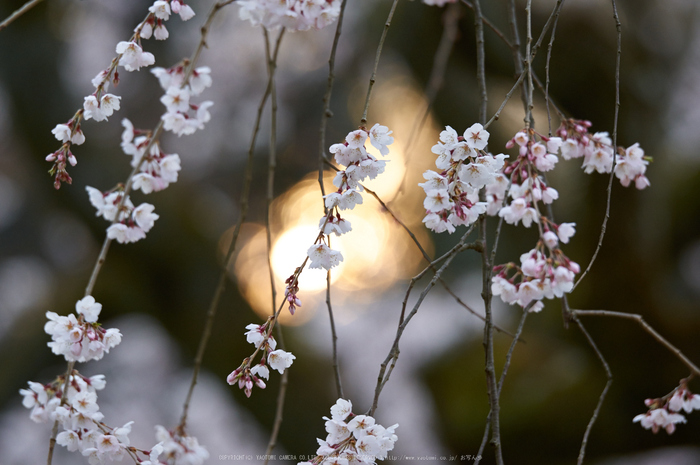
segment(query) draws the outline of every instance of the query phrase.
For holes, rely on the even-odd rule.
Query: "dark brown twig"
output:
[[[599,397],[599,400],[587,425],[582,441],[577,461],[577,465],[582,465],[584,460],[587,445],[591,430],[597,419],[603,403],[609,389],[612,383],[613,379],[612,373],[607,362],[592,338],[580,321],[575,315],[574,319],[598,358],[601,362],[606,373],[607,380],[604,388]]]
[[[617,36],[616,66],[615,77],[615,107],[612,139],[613,145],[613,149],[616,150],[617,144],[617,136],[618,122],[620,103],[620,72],[622,31],[615,0],[612,0],[613,15],[616,24]],[[612,188],[614,177],[614,171],[617,157],[616,153],[613,157],[613,163],[608,181],[605,214],[601,226],[601,230],[596,248],[587,267],[577,280],[572,290],[576,288],[592,267],[602,246],[610,214]]]
[[[360,124],[361,126],[365,126],[367,123],[367,115],[370,103],[371,94],[376,80],[376,75],[383,46],[385,40],[396,8],[399,0],[393,0],[393,2],[389,14],[385,23],[381,37],[376,52],[374,66],[370,79],[365,101],[364,107]]]
[[[324,162],[327,161],[326,156],[326,144],[325,140],[328,120],[332,117],[332,113],[330,109],[331,98],[335,75],[334,74],[336,52],[340,36],[342,32],[342,27],[347,0],[343,0],[341,4],[336,30],[329,60],[329,71],[327,87],[323,99],[323,112],[321,116],[321,120],[319,132],[319,157],[318,180],[321,191],[324,214],[328,216],[328,210],[323,199],[325,196],[325,190],[323,177],[324,169]],[[339,398],[344,398],[341,379],[338,359],[337,342],[337,336],[331,301],[331,273],[330,269],[327,273],[326,300],[327,309],[328,309],[332,340],[333,366],[337,393]]]
[[[208,309],[205,325],[196,356],[191,383],[183,407],[183,411],[178,429],[184,430],[190,402],[197,380],[199,371],[201,367],[205,350],[213,327],[213,323],[220,299],[225,289],[229,263],[235,251],[241,228],[247,217],[249,206],[249,198],[252,181],[253,159],[254,152],[263,112],[266,103],[271,93],[272,87],[272,76],[269,75],[267,85],[259,105],[249,147],[243,188],[240,203],[240,214],[236,225],[234,229],[227,253],[222,263],[222,267],[217,284]],[[277,60],[278,53],[283,35],[281,31],[276,43],[273,55],[273,60]],[[231,0],[226,0],[225,4],[231,3]]]

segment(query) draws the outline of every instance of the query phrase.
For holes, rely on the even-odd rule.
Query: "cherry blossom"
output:
[[[283,27],[291,31],[300,31],[307,30],[313,27],[319,29],[335,22],[340,13],[340,0],[288,0],[281,2],[277,0],[238,0],[240,20],[249,21],[253,26],[261,25],[268,29]]]
[[[424,189],[426,196],[423,206],[427,212],[422,223],[435,232],[455,232],[456,226],[473,224],[488,208],[488,203],[479,200],[479,190],[492,184],[500,184],[500,171],[505,163],[506,155],[500,154],[496,156],[483,152],[490,134],[479,124],[474,124],[461,136],[449,125],[440,133],[439,142],[432,147],[432,152],[437,155],[436,166],[442,172],[426,171],[423,175],[426,182],[418,184]]]
[[[591,135],[588,131],[592,125],[590,121],[570,119],[563,121],[560,127],[557,131],[558,137],[554,144],[559,144],[562,157],[566,160],[583,157],[584,161],[582,167],[587,174],[595,172],[602,173],[610,173],[615,163],[614,173],[624,187],[629,186],[633,180],[635,187],[640,190],[647,187],[651,184],[645,174],[647,166],[651,159],[645,156],[643,149],[636,143],[625,149],[621,147],[616,148],[612,146],[612,141],[607,132],[598,132]]]
[[[296,357],[292,354],[283,350],[279,349],[271,352],[268,356],[268,363],[270,367],[277,370],[281,374],[283,374],[284,370],[292,365],[293,361]]]
[[[343,257],[341,253],[332,249],[323,243],[313,245],[308,249],[307,253],[311,261],[309,268],[322,268],[329,270],[343,261]]]
[[[151,65],[155,63],[155,59],[154,55],[148,52],[144,52],[141,46],[135,42],[122,41],[117,44],[116,51],[121,56],[119,60],[119,65],[124,67],[128,71],[137,71],[142,67]]]
[[[352,413],[352,403],[344,399],[338,399],[335,405],[331,407],[331,418],[323,417],[327,434],[325,440],[318,439],[319,447],[316,452],[316,457],[306,462],[299,462],[299,465],[324,463],[326,464],[374,463],[378,460],[384,460],[392,449],[398,438],[395,433],[398,424],[386,428],[376,422],[372,416],[364,415],[356,415]]]

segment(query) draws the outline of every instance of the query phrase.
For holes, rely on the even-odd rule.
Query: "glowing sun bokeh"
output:
[[[231,277],[237,281],[239,289],[252,308],[264,319],[281,305],[284,297],[285,281],[304,261],[307,251],[317,237],[323,212],[322,196],[317,172],[308,175],[274,200],[270,208],[271,251],[270,256],[277,297],[273,307],[267,252],[267,234],[264,225],[246,224],[241,230],[239,249],[230,268]],[[398,221],[368,192],[362,192],[363,204],[340,213],[352,226],[352,231],[339,237],[330,236],[330,246],[342,253],[344,259],[330,274],[333,303],[337,303],[341,321],[353,318],[343,314],[343,307],[351,307],[354,315],[362,312],[362,303],[373,299],[399,281],[414,275],[425,260],[419,249]],[[431,117],[427,117],[425,136],[409,137],[415,129],[415,115],[425,108],[424,98],[406,78],[395,78],[378,87],[374,105],[382,110],[373,113],[377,121],[393,130],[396,141],[391,147],[385,172],[366,184],[413,233],[428,253],[432,253],[431,241],[421,221],[425,213],[422,206],[423,192],[417,184],[423,181],[422,174],[435,159],[430,150],[438,131]],[[327,276],[326,270],[310,269],[306,266],[299,280],[299,295],[302,305],[292,317],[286,309],[279,315],[282,324],[303,324],[321,307],[325,307]],[[325,193],[336,191],[332,183],[335,172],[328,171],[323,174]],[[230,229],[221,239],[221,250],[224,254],[233,233]],[[411,147],[404,146],[409,139],[413,141]],[[407,151],[416,155],[407,159]],[[353,304],[344,306],[343,301]]]

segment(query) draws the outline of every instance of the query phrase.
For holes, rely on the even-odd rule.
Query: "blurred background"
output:
[[[69,314],[82,296],[107,226],[89,203],[84,186],[107,190],[128,176],[130,159],[120,151],[121,118],[127,117],[140,129],[154,128],[163,110],[157,80],[148,72],[120,72],[121,110],[104,123],[85,122],[86,144],[73,148],[79,164],[70,170],[74,183],[54,191],[45,156],[60,147],[50,130],[69,119],[93,90],[90,80],[110,63],[117,42],[128,39],[150,1],[46,0],[0,33],[0,464],[40,463],[46,455],[50,426],[33,424],[18,392],[30,380],[47,384],[66,367],[46,346],[45,311]],[[85,374],[105,373],[108,381],[99,402],[109,424],[116,426],[135,420],[132,444],[147,449],[155,443],[153,425],[177,425],[195,353],[231,230],[238,217],[245,159],[256,109],[266,83],[263,32],[240,21],[234,4],[218,16],[199,65],[212,67],[213,85],[201,97],[215,102],[207,128],[189,137],[163,136],[162,148],[183,158],[179,181],[158,194],[134,194],[134,201],[153,203],[160,218],[146,240],[130,245],[113,244],[93,294],[104,306],[100,321],[123,332],[123,343],[102,360],[78,367]],[[700,8],[693,0],[618,0],[623,30],[619,146],[639,143],[654,160],[647,172],[652,186],[642,192],[614,183],[610,219],[602,251],[589,275],[569,298],[573,308],[637,312],[693,360],[700,363],[700,77]],[[479,118],[473,14],[464,4],[442,9],[407,0],[399,3],[381,59],[368,122],[388,125],[396,137],[385,172],[370,184],[431,254],[437,256],[456,244],[459,235],[431,235],[422,226],[422,173],[435,165],[431,148],[445,124],[461,133]],[[400,423],[395,455],[444,456],[477,454],[488,410],[481,323],[436,286],[405,333],[397,366],[380,400],[376,419],[385,426]],[[268,107],[257,147],[250,211],[229,276],[193,401],[190,431],[210,450],[212,464],[220,454],[263,454],[273,421],[279,376],[274,372],[266,390],[255,390],[250,400],[224,380],[251,351],[243,335],[246,324],[263,322],[271,307],[264,231],[269,115]],[[606,375],[578,328],[563,328],[559,301],[548,301],[543,312],[529,317],[501,396],[504,457],[512,464],[573,463]],[[344,389],[358,413],[369,409],[379,366],[390,348],[407,281],[421,269],[422,258],[409,238],[368,194],[349,216],[354,231],[336,243],[346,258],[334,274],[333,299]],[[287,34],[281,46],[278,74],[278,166],[272,210],[273,266],[279,293],[313,240],[323,211],[317,179],[318,131],[335,24],[323,30]],[[609,362],[615,378],[588,444],[589,463],[700,463],[700,414],[695,413],[671,436],[644,430],[631,419],[646,410],[644,398],[664,396],[689,374],[686,368],[632,321],[593,319],[584,322]],[[550,68],[551,97],[568,116],[593,121],[592,131],[613,131],[616,30],[609,0],[568,0],[559,19]],[[316,437],[325,437],[322,418],[336,399],[331,362],[331,339],[325,300],[325,274],[307,270],[300,281],[302,308],[283,321],[286,347],[298,357],[291,368],[284,420],[276,452],[308,456],[316,451]],[[326,145],[341,141],[359,122],[376,48],[391,2],[370,0],[349,3],[336,61],[336,79]],[[561,194],[553,209],[557,220],[577,223],[577,233],[564,252],[585,266],[595,248],[605,208],[606,175],[583,175],[578,160],[562,161],[548,179]],[[190,1],[198,16],[184,24],[176,16],[167,23],[171,38],[164,42],[146,41],[143,48],[155,54],[157,66],[169,67],[192,53],[211,1]],[[489,116],[493,114],[514,82],[512,54],[493,31],[485,29]],[[480,259],[468,251],[455,260],[445,279],[462,300],[480,310]],[[456,36],[437,98],[420,132],[415,129],[426,104],[426,89],[445,24],[456,23]],[[522,104],[516,94],[491,130],[490,149],[496,154],[523,125]],[[505,226],[497,262],[514,261],[536,241],[536,231]],[[508,31],[506,2],[483,2],[484,15],[503,31]],[[533,1],[533,29],[540,32],[555,1]],[[496,324],[513,331],[519,318],[518,308],[496,307]],[[540,93],[536,101],[536,129],[548,133],[545,101]],[[511,339],[496,333],[496,353],[499,370]],[[0,5],[1,19],[23,4],[21,0],[4,0]],[[80,463],[81,459],[60,448],[56,463]],[[535,65],[543,79],[545,54],[540,52]],[[524,1],[519,1],[519,24],[524,35]],[[412,303],[427,281],[417,284]]]

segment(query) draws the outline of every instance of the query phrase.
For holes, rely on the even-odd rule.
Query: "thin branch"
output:
[[[375,198],[382,207],[406,232],[420,251],[424,259],[428,263],[428,267],[424,271],[431,270],[435,273],[438,270],[433,266],[440,260],[432,261],[427,253],[420,243],[415,235],[395,214],[381,199],[376,193],[363,185],[364,190]],[[460,299],[442,278],[438,280],[448,294],[454,298],[457,303],[479,319],[485,321],[484,316],[472,308]],[[494,329],[511,337],[515,337],[514,334],[494,324]],[[521,343],[526,341],[520,340]],[[469,232],[474,228],[472,227]]]
[[[360,125],[364,127],[367,123],[367,114],[369,107],[372,90],[376,80],[376,74],[384,42],[386,38],[398,1],[399,0],[393,0],[393,2],[382,33],[376,52],[374,66],[370,79],[365,102]]]
[[[63,389],[61,391],[61,396],[59,397],[61,406],[65,405],[67,401],[67,386],[70,386],[71,382],[70,379],[72,375],[75,361],[68,362],[66,371],[64,377]],[[56,442],[56,438],[58,434],[59,421],[56,419],[52,428],[52,433],[50,437],[49,445],[49,449],[47,459],[47,465],[51,465],[53,456],[53,452],[55,448]]]
[[[483,28],[483,21],[480,3],[480,0],[474,0],[475,19],[474,19],[476,38],[477,79],[480,99],[479,112],[479,120],[482,124],[486,122],[486,116],[488,99],[486,86],[485,65],[485,52]]]
[[[204,354],[213,326],[214,319],[220,299],[226,286],[228,265],[236,249],[237,240],[242,226],[247,218],[250,190],[252,183],[253,156],[264,108],[272,89],[272,76],[269,76],[266,88],[259,104],[249,147],[244,183],[240,203],[240,216],[234,229],[231,241],[225,258],[222,263],[222,268],[217,285],[207,312],[207,317],[195,360],[192,379],[183,407],[183,411],[178,429],[184,430],[187,418],[188,409],[202,363]],[[284,30],[282,30],[275,45],[273,60],[276,62]],[[227,0],[226,4],[231,2]]]
[[[585,316],[599,316],[614,317],[632,320],[637,322],[640,326],[658,342],[665,347],[677,357],[684,365],[690,369],[693,375],[700,376],[700,369],[686,356],[676,347],[667,340],[645,321],[641,315],[628,313],[604,310],[571,310],[572,317]]]
[[[327,87],[323,99],[323,111],[319,131],[319,157],[318,180],[321,191],[324,214],[327,216],[329,212],[324,200],[325,196],[325,190],[323,178],[326,149],[326,132],[328,120],[334,115],[330,109],[331,98],[335,75],[334,72],[337,48],[342,30],[343,19],[347,0],[343,0],[341,4],[339,16],[333,43],[329,60],[329,70]],[[326,304],[328,309],[332,340],[332,362],[335,378],[337,393],[339,398],[344,398],[338,359],[337,342],[337,336],[331,301],[331,271],[328,269],[326,280]]]
[[[425,96],[425,100],[422,111],[417,114],[408,140],[406,144],[404,160],[404,169],[407,170],[411,160],[412,150],[415,143],[419,139],[424,126],[436,97],[444,82],[444,77],[451,52],[459,35],[459,30],[458,25],[460,17],[460,11],[457,3],[447,5],[442,19],[444,23],[443,32],[438,47],[435,53],[432,67],[426,87],[424,91]],[[403,193],[408,176],[404,176],[396,196]]]
[[[336,30],[329,60],[329,70],[327,86],[323,99],[323,111],[321,117],[319,132],[319,157],[318,180],[322,196],[325,197],[325,189],[323,180],[324,164],[324,160],[326,160],[326,133],[328,121],[333,115],[330,108],[332,91],[335,77],[334,71],[337,48],[342,31],[342,27],[347,0],[343,0],[341,4]],[[327,208],[323,202],[324,213],[327,214]]]
[[[498,120],[503,109],[512,96],[516,89],[520,87],[525,77],[526,70],[522,68],[522,58],[519,53],[520,44],[516,21],[514,0],[509,0],[511,12],[509,17],[509,21],[514,37],[513,42],[514,56],[517,79],[516,82],[508,93],[496,112],[484,126],[487,129],[493,121]],[[558,15],[564,0],[558,0],[553,11],[551,13],[531,51],[529,61],[533,61],[541,45],[546,34]],[[527,93],[524,88],[521,94],[523,100],[524,108],[527,108]],[[533,74],[533,80],[537,77]]]
[[[402,308],[399,319],[399,325],[403,324],[409,297],[416,282],[418,282],[429,270],[433,270],[434,276],[439,271],[434,267],[438,264],[451,256],[462,247],[462,241],[461,241],[447,252],[440,257],[429,263],[428,266],[421,271],[409,281],[409,285],[407,288],[402,304]],[[464,235],[464,237],[468,237],[474,228],[473,224]]]
[[[482,216],[479,221],[479,243],[481,247],[482,265],[482,297],[484,301],[485,319],[484,331],[485,367],[487,385],[491,414],[491,428],[492,444],[495,450],[496,461],[497,465],[503,465],[503,457],[500,439],[500,424],[499,417],[500,413],[499,394],[496,383],[493,340],[493,325],[491,284],[492,266],[487,247],[486,217]],[[486,122],[487,100],[485,73],[485,51],[483,33],[483,21],[480,0],[474,0],[477,67],[477,80],[479,84],[480,103],[479,120],[482,125]]]
[[[277,120],[277,100],[276,85],[274,77],[276,69],[276,61],[272,59],[269,36],[267,29],[263,27],[268,75],[270,82],[271,118],[270,146],[269,148],[268,169],[266,215],[266,235],[268,268],[271,288],[271,295],[272,313],[274,316],[275,310],[275,304],[277,296],[275,282],[274,272],[271,259],[272,245],[271,224],[270,219],[271,211],[271,207],[274,197],[274,183],[276,167],[276,142]],[[283,28],[280,33],[280,37],[284,32]]]
[[[506,356],[506,360],[497,386],[497,392],[500,397],[503,384],[508,371],[514,350],[516,346],[516,342],[520,339],[529,310],[534,305],[534,301],[523,309],[523,314],[520,321],[513,341]],[[491,410],[486,419],[482,441],[479,448],[475,462],[475,465],[479,464],[484,453],[485,448],[489,438],[491,422]]]
[[[331,329],[332,343],[332,362],[338,398],[345,398],[342,385],[338,358],[337,343],[338,338],[337,335],[332,308],[331,297],[331,272],[329,269],[327,273],[326,302],[329,315],[329,320]]]
[[[605,398],[613,380],[612,372],[607,362],[592,338],[580,321],[575,315],[574,318],[579,327],[601,362],[606,373],[607,380],[604,388],[599,397],[598,402],[590,419],[586,428],[582,441],[577,461],[577,465],[582,465],[584,460],[587,445],[591,430],[598,417],[600,411]]]
[[[516,50],[519,48],[519,44],[517,47],[512,43],[508,40],[504,33],[499,30],[489,19],[482,15],[483,24],[487,26],[504,42],[506,46],[512,50]],[[461,0],[462,3],[474,11],[475,7],[469,0]]]
[[[620,103],[620,73],[621,51],[622,31],[615,0],[612,0],[613,15],[615,20],[617,33],[616,67],[615,76],[615,105],[613,131],[612,137],[613,149],[617,151],[617,136],[618,122]],[[607,188],[606,208],[597,245],[593,255],[588,265],[585,270],[580,276],[573,287],[572,291],[576,288],[592,267],[602,246],[610,214],[612,188],[614,177],[614,172],[617,156],[616,153],[613,157],[613,164],[611,170]]]
[[[506,356],[505,363],[500,377],[498,383],[498,394],[501,394],[503,384],[509,368],[511,361],[512,355],[516,346],[517,339],[521,334],[523,330],[526,319],[530,312],[530,310],[534,305],[534,300],[523,309],[523,314],[520,320],[518,327],[516,331],[516,338],[512,341],[508,352]]]
[[[499,465],[503,465],[503,459],[500,436],[500,413],[499,392],[496,382],[493,341],[493,327],[491,280],[493,267],[489,256],[486,252],[487,248],[486,239],[487,235],[486,226],[486,218],[480,219],[479,238],[483,249],[482,254],[482,297],[484,301],[485,314],[486,320],[484,330],[485,369],[491,415],[491,443],[495,450],[496,462]]]
[[[532,63],[533,59],[531,55],[532,43],[533,38],[532,35],[532,0],[527,0],[526,9],[527,20],[526,31],[526,50],[525,54],[526,58],[526,65],[528,82],[527,83],[527,93],[526,110],[525,123],[527,128],[534,126],[534,122],[532,114],[533,106],[533,90],[532,67]]]
[[[270,278],[272,315],[275,316],[275,304],[277,297],[274,272],[271,259],[272,247],[272,240],[270,216],[271,212],[271,205],[274,198],[274,183],[276,164],[277,113],[277,97],[275,75],[277,66],[276,57],[272,56],[270,48],[270,39],[267,29],[263,27],[268,75],[270,86],[271,116],[271,126],[268,165],[267,202],[266,227],[267,257]],[[282,424],[284,407],[288,382],[288,373],[286,370],[282,375],[276,403],[276,411],[272,430],[266,451],[264,465],[268,463],[273,449],[276,445],[279,432]],[[278,344],[281,350],[285,350],[282,327],[278,325],[277,330]],[[278,36],[277,43],[278,45],[286,29],[282,28]]]
[[[0,31],[1,31],[14,21],[27,12],[32,8],[41,2],[43,0],[30,0],[21,7],[8,16],[7,18],[0,23]]]
[[[515,70],[515,74],[524,77],[523,58],[520,50],[521,44],[520,39],[520,35],[517,23],[516,9],[515,0],[508,0],[508,9],[509,13],[508,20],[511,32],[512,51]],[[522,85],[524,79],[518,78],[518,85],[521,90],[521,98],[523,107],[527,112],[527,90],[526,85]]]
[[[545,73],[545,78],[546,82],[544,92],[545,100],[545,104],[547,112],[548,122],[548,135],[551,136],[552,134],[552,129],[550,107],[550,96],[549,92],[550,76],[550,64],[554,40],[555,40],[556,28],[558,23],[559,13],[557,12],[552,28],[552,32],[550,38],[548,46],[546,58]],[[538,84],[541,86],[538,80]]]
[[[281,377],[280,386],[276,402],[276,412],[273,427],[266,451],[264,465],[267,465],[271,457],[272,459],[271,453],[277,443],[277,440],[283,419],[283,414],[286,395],[286,391],[288,384],[288,375],[289,371],[285,370]],[[276,327],[277,335],[278,347],[284,351],[285,348],[282,331],[282,326]]]
[[[387,356],[380,366],[380,370],[377,379],[377,384],[375,388],[375,393],[372,405],[367,415],[373,415],[377,408],[379,397],[383,388],[388,380],[399,355],[399,342],[406,327],[410,321],[417,312],[426,296],[455,257],[461,252],[468,249],[481,250],[480,244],[465,244],[466,239],[471,231],[469,231],[463,235],[458,244],[451,250],[442,267],[438,270],[429,283],[422,292],[410,313],[404,317],[404,311],[402,310],[395,339]],[[391,362],[391,365],[387,373],[387,368]]]

